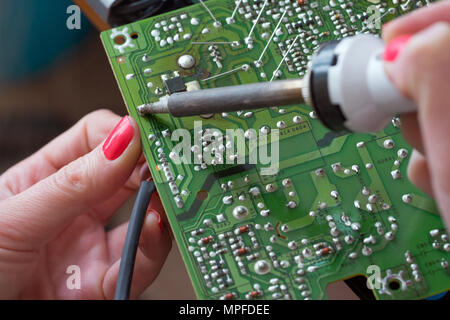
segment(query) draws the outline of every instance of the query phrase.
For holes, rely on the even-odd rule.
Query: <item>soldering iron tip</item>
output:
[[[158,101],[151,103],[144,104],[137,107],[137,110],[141,116],[146,115],[162,113],[169,113],[168,105],[168,101],[167,97],[163,97]]]
[[[142,116],[153,113],[151,111],[151,104],[144,104],[137,107],[137,109],[138,113]]]

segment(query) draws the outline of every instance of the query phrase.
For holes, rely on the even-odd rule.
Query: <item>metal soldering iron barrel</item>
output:
[[[177,93],[162,98],[157,102],[140,106],[138,109],[141,114],[169,113],[173,116],[178,117],[227,112],[278,106],[283,106],[301,103],[304,101],[302,95],[302,79],[292,79],[290,80],[283,80],[232,86],[209,89]]]

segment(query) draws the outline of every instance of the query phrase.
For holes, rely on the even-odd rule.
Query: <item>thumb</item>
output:
[[[116,126],[105,141],[90,152],[70,163],[52,175],[34,185],[23,192],[0,203],[0,247],[19,250],[35,250],[53,238],[59,233],[77,216],[88,211],[93,206],[108,199],[120,189],[130,176],[140,155],[141,147],[138,128],[134,120],[127,116],[122,119]]]

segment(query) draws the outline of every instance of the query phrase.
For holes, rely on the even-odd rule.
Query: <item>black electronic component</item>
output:
[[[186,90],[186,86],[182,78],[178,76],[171,78],[164,81],[165,86],[169,94],[169,95],[174,93],[187,91]]]

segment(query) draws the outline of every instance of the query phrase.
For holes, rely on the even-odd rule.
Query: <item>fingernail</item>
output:
[[[148,215],[153,215],[155,217],[159,227],[162,232],[164,228],[160,214],[156,211],[152,209],[151,209],[149,210],[148,211]]]
[[[384,51],[383,56],[384,61],[389,62],[394,62],[397,58],[399,54],[402,50],[407,44],[411,38],[413,36],[409,35],[402,35],[395,38],[387,44],[387,45]]]
[[[134,129],[132,125],[128,116],[125,116],[116,126],[110,134],[103,145],[102,149],[105,156],[108,160],[114,160],[118,158],[125,150],[128,146],[132,139],[134,135]]]

